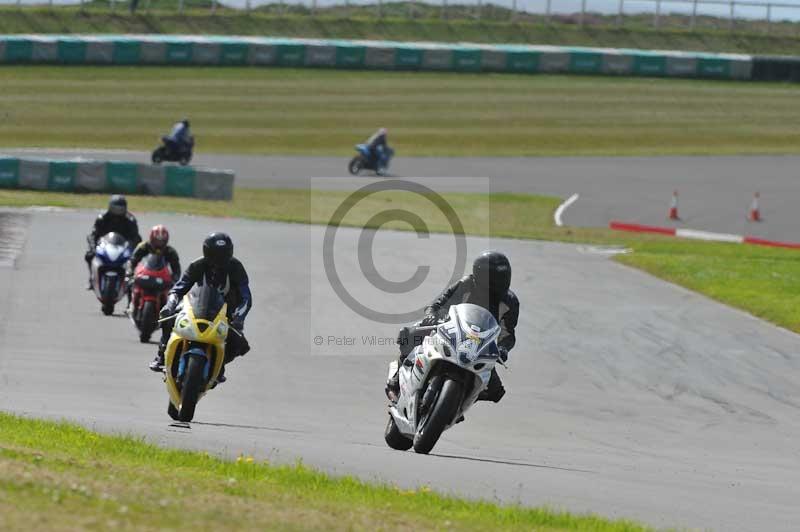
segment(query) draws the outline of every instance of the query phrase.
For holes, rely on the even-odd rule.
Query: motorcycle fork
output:
[[[443,376],[439,374],[433,376],[429,379],[422,396],[417,410],[418,414],[417,419],[421,419],[434,403],[441,389],[443,382]]]

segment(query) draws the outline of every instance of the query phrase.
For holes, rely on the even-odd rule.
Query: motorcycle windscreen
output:
[[[140,263],[148,270],[153,271],[159,271],[167,267],[166,261],[163,255],[158,254],[154,253],[149,253]]]
[[[219,313],[225,303],[224,297],[217,288],[206,285],[195,285],[188,294],[189,301],[195,318],[213,321]]]
[[[127,246],[127,241],[121,234],[114,232],[110,232],[100,238],[99,243],[104,243],[108,245],[119,246]]]
[[[500,329],[496,320],[489,311],[479,306],[471,304],[461,304],[455,307],[458,318],[458,326],[461,331],[461,343],[453,346],[463,362],[471,362],[479,358],[494,358],[498,356],[497,346],[495,341]]]

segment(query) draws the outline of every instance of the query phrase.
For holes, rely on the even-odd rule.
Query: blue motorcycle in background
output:
[[[394,152],[391,148],[379,146],[376,150],[371,150],[367,144],[359,144],[354,147],[358,153],[350,162],[348,166],[349,172],[353,175],[357,175],[363,170],[371,170],[380,176],[386,176],[389,164]]]
[[[125,281],[125,266],[132,254],[131,248],[126,239],[119,234],[113,232],[105,235],[99,239],[95,251],[95,255],[91,263],[91,281],[93,290],[97,298],[101,303],[102,312],[106,315],[112,315],[115,305],[127,292],[127,287]]]

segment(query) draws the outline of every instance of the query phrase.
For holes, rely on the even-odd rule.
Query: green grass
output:
[[[681,285],[800,333],[800,251],[682,240],[654,235],[639,235],[615,232],[601,228],[556,227],[551,218],[561,199],[531,195],[499,194],[442,194],[462,222],[464,234],[621,246],[631,249],[632,253],[616,256],[619,262],[642,269],[668,281]],[[298,223],[328,224],[335,210],[346,201],[354,207],[342,221],[342,225],[358,227],[378,227],[367,223],[374,214],[389,209],[406,209],[422,218],[431,232],[451,232],[451,225],[427,198],[409,193],[381,193],[365,197],[339,191],[237,189],[233,202],[207,201],[159,197],[130,197],[132,211],[178,212],[209,216],[237,217]],[[22,207],[32,205],[45,205],[81,208],[105,208],[108,196],[0,190],[0,205]],[[410,230],[408,225],[396,221],[383,227],[391,229]]]
[[[388,127],[399,156],[424,155],[439,156],[594,155],[793,153],[800,151],[799,85],[594,77],[361,72],[318,70],[230,68],[0,67],[0,146],[71,146],[149,149],[178,117],[190,116],[200,152],[349,155],[355,142],[362,140],[381,124]]]
[[[250,14],[229,10],[219,10],[216,16],[196,8],[209,5],[210,0],[187,0],[186,5],[196,7],[182,15],[175,13],[175,1],[151,0],[153,8],[168,9],[146,14],[142,10],[148,0],[140,0],[140,13],[132,17],[125,9],[126,2],[119,2],[117,12],[109,12],[108,3],[104,1],[82,13],[75,7],[17,9],[13,7],[0,7],[0,33],[194,33],[329,38],[387,39],[404,41],[425,40],[456,42],[523,43],[608,47],[621,47],[771,54],[800,54],[799,24],[773,23],[768,36],[765,24],[754,21],[738,21],[736,34],[728,31],[727,21],[710,17],[698,18],[698,31],[689,31],[686,17],[663,16],[661,30],[652,30],[652,15],[626,16],[624,28],[615,28],[615,17],[592,14],[587,17],[587,28],[578,27],[576,16],[557,17],[549,25],[540,17],[526,15],[511,21],[508,9],[484,8],[481,20],[476,20],[476,10],[450,4],[447,20],[442,20],[440,8],[423,4],[389,3],[384,4],[384,18],[378,18],[376,6],[324,9],[315,17],[297,8],[281,15],[287,7],[273,4]]]
[[[658,277],[704,294],[719,301],[741,309],[800,334],[800,252],[795,250],[775,249],[752,246],[671,241],[667,242],[650,242],[645,245],[633,245],[634,253],[615,257],[619,262],[642,269]]]
[[[278,466],[244,457],[228,462],[204,453],[157,448],[137,438],[99,435],[72,424],[30,420],[0,412],[0,529],[7,531],[51,530],[168,530],[184,531],[239,530],[442,530],[528,530],[557,531],[586,530],[615,532],[647,530],[630,521],[611,521],[595,516],[578,516],[554,511],[467,501],[439,495],[426,488],[403,490],[389,486],[370,485],[351,478],[333,478],[302,465]]]

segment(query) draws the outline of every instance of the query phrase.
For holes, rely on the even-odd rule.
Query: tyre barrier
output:
[[[191,65],[308,67],[354,69],[529,73],[562,73],[726,79],[752,79],[753,57],[748,55],[692,52],[523,45],[500,45],[351,40],[335,40],[177,35],[0,35],[0,64],[151,65]]]
[[[229,200],[233,199],[234,171],[187,166],[159,166],[121,161],[104,161],[80,159],[64,160],[34,159],[0,156],[0,189],[21,189],[64,192],[103,193],[120,193],[165,196],[190,197],[202,199]]]

